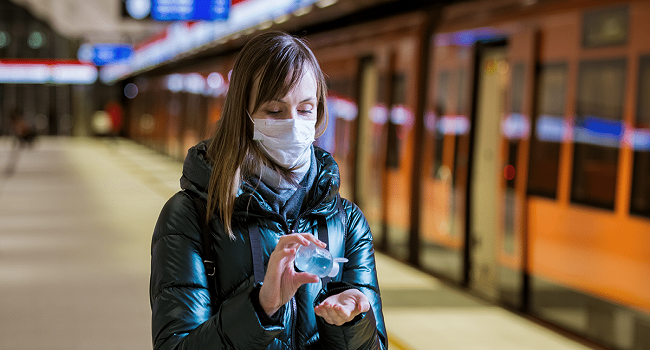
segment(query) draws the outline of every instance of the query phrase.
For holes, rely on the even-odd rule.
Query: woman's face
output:
[[[308,68],[302,71],[302,77],[294,87],[283,98],[263,102],[255,112],[250,116],[254,119],[295,119],[316,120],[317,116],[317,83],[313,73]],[[257,87],[251,91],[248,109],[251,112],[254,108],[254,102],[257,96]],[[254,82],[253,86],[258,86],[259,77]]]

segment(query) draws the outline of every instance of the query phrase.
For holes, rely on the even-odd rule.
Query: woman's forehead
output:
[[[291,74],[286,77],[283,85],[278,87],[281,89],[266,94],[263,101],[259,101],[259,104],[273,100],[282,100],[290,94],[297,93],[301,95],[308,94],[305,98],[318,98],[318,83],[313,69],[307,65],[304,65],[300,71],[299,76],[296,76],[292,86],[291,84],[290,86],[293,75]],[[257,74],[255,77],[251,88],[250,103],[255,104],[261,88],[264,89],[265,82],[261,82],[262,76],[261,74]]]

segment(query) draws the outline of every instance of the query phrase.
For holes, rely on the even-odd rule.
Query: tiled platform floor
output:
[[[20,153],[12,176],[4,172],[10,156],[10,139],[0,138],[0,349],[150,349],[150,311],[148,297],[151,233],[162,205],[178,188],[182,164],[129,141],[108,142],[104,140],[66,138],[41,138],[34,148]],[[427,349],[572,350],[586,347],[500,308],[482,303],[418,271],[378,254],[378,269],[384,304],[384,311],[392,349]]]

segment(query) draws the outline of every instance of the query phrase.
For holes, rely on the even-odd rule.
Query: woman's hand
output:
[[[261,306],[270,317],[283,305],[287,303],[293,297],[297,290],[302,284],[309,283],[315,283],[319,281],[318,276],[308,273],[295,271],[294,266],[295,254],[300,245],[308,246],[310,241],[322,248],[326,247],[325,243],[321,242],[313,235],[306,233],[293,233],[280,238],[268,262],[267,269],[263,283],[259,293],[259,301]]]
[[[327,323],[339,326],[354,319],[360,313],[366,312],[371,308],[367,297],[359,289],[349,289],[337,294],[333,295],[325,299],[322,303],[315,307],[315,311],[316,315],[321,316]]]

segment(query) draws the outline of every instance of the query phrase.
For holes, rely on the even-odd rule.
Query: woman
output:
[[[235,63],[222,115],[214,136],[190,149],[184,164],[181,186],[183,190],[172,197],[163,208],[153,234],[150,294],[154,349],[386,349],[386,336],[376,275],[372,239],[368,224],[358,207],[338,195],[339,178],[338,167],[330,154],[312,145],[317,130],[324,130],[326,123],[326,87],[324,77],[313,54],[302,40],[281,32],[271,32],[257,36],[245,45]],[[330,250],[334,257],[344,257],[349,260],[330,281],[295,269],[293,261],[298,248],[311,243]],[[202,229],[209,234],[209,248],[203,248]],[[215,262],[202,263],[213,252]],[[206,216],[200,213],[207,207]]]

